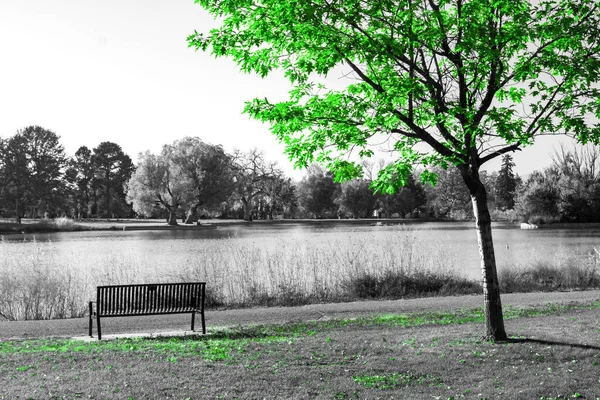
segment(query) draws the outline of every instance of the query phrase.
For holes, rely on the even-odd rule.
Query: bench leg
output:
[[[194,331],[195,319],[195,312],[192,312],[191,321],[191,329],[192,333]]]
[[[202,330],[203,334],[207,334],[206,333],[205,319],[204,310],[202,310],[201,315]]]
[[[98,336],[98,340],[101,340],[101,328],[100,317],[101,316],[97,315],[97,324]]]

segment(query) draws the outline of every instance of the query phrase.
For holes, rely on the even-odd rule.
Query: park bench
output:
[[[98,340],[101,340],[101,318],[108,317],[138,316],[168,314],[191,313],[191,330],[194,331],[195,316],[197,312],[201,315],[202,333],[206,333],[204,310],[206,282],[187,282],[179,283],[141,284],[124,285],[97,286],[96,301],[89,301],[89,336],[93,338],[92,331],[93,316],[96,316],[97,324]]]

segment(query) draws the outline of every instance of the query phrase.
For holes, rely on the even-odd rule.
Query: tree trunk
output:
[[[176,226],[178,225],[176,217],[176,212],[174,211],[169,211],[169,218],[167,223],[172,226]]]
[[[19,212],[19,202],[17,198],[15,201],[15,220],[17,224],[21,224],[21,218]]]
[[[251,200],[245,199],[247,198],[242,198],[242,202],[244,210],[244,220],[247,221],[252,221],[252,217],[251,210],[252,209],[251,204],[252,204]]]
[[[186,218],[184,223],[187,224],[192,224],[198,221],[197,208],[197,206],[192,206],[187,212]]]
[[[484,298],[484,306],[486,325],[486,336],[489,340],[496,341],[503,341],[507,339],[507,335],[504,327],[499,285],[497,273],[491,226],[491,218],[489,212],[487,201],[487,196],[485,188],[479,177],[478,170],[474,168],[461,168],[461,172],[469,190],[471,195],[478,241],[482,273],[482,282]]]

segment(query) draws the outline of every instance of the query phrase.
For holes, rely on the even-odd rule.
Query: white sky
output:
[[[288,86],[282,74],[262,78],[241,73],[231,60],[214,58],[207,53],[197,52],[187,46],[186,37],[195,30],[206,32],[216,25],[211,16],[190,0],[0,0],[0,136],[5,138],[14,135],[18,129],[37,124],[59,134],[69,156],[83,145],[93,148],[103,141],[116,142],[136,162],[138,153],[147,150],[158,153],[163,145],[185,136],[198,136],[205,142],[223,145],[228,152],[236,148],[245,151],[255,147],[265,150],[267,158],[278,162],[288,176],[301,177],[303,172],[294,170],[283,154],[283,148],[269,131],[269,126],[241,114],[245,101],[265,96],[273,101],[286,99]],[[515,154],[516,171],[522,175],[549,165],[553,147],[558,143],[557,138],[539,138],[534,147]],[[488,170],[499,169],[498,161],[489,165]]]

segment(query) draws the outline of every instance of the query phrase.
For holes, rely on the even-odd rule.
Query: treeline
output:
[[[36,218],[41,217],[69,216],[76,218],[98,216],[129,216],[133,214],[132,206],[125,201],[126,186],[134,170],[134,166],[130,157],[124,153],[119,145],[111,142],[103,142],[91,150],[84,146],[80,147],[73,157],[67,157],[56,133],[38,126],[30,126],[19,131],[13,136],[7,139],[0,139],[0,214],[4,217],[16,218],[19,223],[22,217]]]
[[[371,180],[386,163],[363,162],[364,178],[336,184],[332,174],[316,164],[309,167],[301,180],[297,183],[283,173],[276,163],[268,161],[259,150],[225,152],[222,146],[209,144],[196,137],[187,137],[165,145],[158,155],[148,151],[140,154],[136,166],[118,144],[104,141],[94,148],[80,147],[72,157],[67,157],[56,133],[38,126],[29,126],[7,139],[0,139],[0,215],[19,220],[23,217],[36,218],[66,216],[73,218],[164,218],[171,224],[181,222],[192,223],[202,218],[270,219],[287,218],[431,217],[462,220],[473,218],[471,200],[457,168],[435,169],[438,179],[435,187],[420,184],[419,171],[410,176],[404,187],[394,194],[374,194],[370,188]],[[510,154],[503,157],[501,169],[493,173],[482,172],[481,177],[487,189],[493,218],[533,222],[572,221],[600,221],[600,187],[597,149],[557,152],[553,165],[541,172],[535,172],[524,181],[513,171],[514,163]]]
[[[589,145],[585,147],[568,149],[562,148],[554,153],[553,164],[543,170],[532,173],[519,189],[516,199],[515,210],[520,220],[534,224],[557,222],[600,222],[600,148]]]

